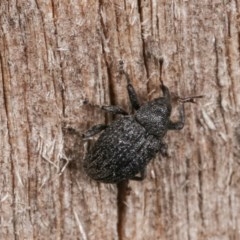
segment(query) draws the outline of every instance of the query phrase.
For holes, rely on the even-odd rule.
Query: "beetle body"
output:
[[[171,110],[171,99],[169,89],[161,82],[161,88],[164,96],[148,102],[142,106],[138,103],[136,92],[130,82],[128,75],[125,72],[128,82],[128,86],[127,88],[132,107],[136,110],[134,115],[128,115],[125,111],[120,108],[115,106],[103,107],[107,111],[117,114],[123,114],[124,116],[109,125],[96,125],[85,134],[85,138],[95,135],[104,129],[96,142],[87,154],[84,160],[84,168],[87,174],[94,180],[107,183],[117,183],[128,179],[139,180],[143,179],[146,167],[150,160],[159,152],[165,155],[167,147],[163,140],[164,136],[168,130],[178,130],[183,128],[184,124],[184,102],[181,103],[179,110],[180,118],[178,122],[173,122],[170,120]],[[192,102],[193,97],[185,101]],[[135,176],[140,173],[140,177]]]
[[[119,182],[125,179],[130,179],[135,177],[135,175],[142,171],[159,150],[161,147],[161,138],[149,132],[137,119],[138,111],[135,116],[125,116],[115,121],[102,133],[85,159],[84,166],[87,173],[90,177],[98,181],[114,183]],[[166,122],[164,121],[165,117],[164,117],[162,122],[156,124],[161,125],[161,135],[164,135],[166,131]],[[139,111],[141,111],[140,107]]]

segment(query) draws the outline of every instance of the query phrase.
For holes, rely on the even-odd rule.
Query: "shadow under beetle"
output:
[[[145,175],[145,169],[150,160],[159,152],[164,156],[167,155],[167,145],[163,142],[163,138],[168,130],[179,130],[183,128],[185,120],[184,103],[189,102],[194,102],[194,98],[200,98],[203,96],[196,96],[184,98],[179,98],[180,105],[179,108],[179,120],[173,123],[170,118],[172,108],[171,103],[171,98],[169,90],[163,83],[161,78],[162,66],[163,61],[161,59],[160,64],[160,77],[161,89],[163,93],[163,97],[159,97],[140,106],[135,90],[130,82],[129,75],[125,72],[123,72],[127,80],[127,90],[132,107],[135,111],[135,115],[130,115],[118,106],[103,106],[102,109],[111,113],[125,115],[121,118],[114,121],[109,125],[100,124],[92,127],[82,136],[86,139],[102,131],[102,133],[85,157],[83,166],[88,176],[97,181],[108,183],[117,183],[126,180],[143,180]]]

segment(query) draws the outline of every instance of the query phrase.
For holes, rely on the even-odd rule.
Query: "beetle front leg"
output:
[[[168,125],[168,130],[180,130],[184,127],[185,121],[185,115],[184,104],[182,103],[179,108],[179,121],[175,122],[172,122],[171,119]]]
[[[181,98],[178,99],[180,103],[179,110],[179,121],[175,122],[170,121],[168,125],[168,130],[180,130],[184,127],[185,121],[185,113],[184,104],[188,102],[193,103],[195,103],[195,99],[199,98],[203,98],[203,95],[198,95],[200,96],[193,96],[189,97]]]
[[[162,75],[163,59],[162,57],[159,62],[160,64],[160,80],[159,78],[161,85],[162,86],[160,86],[163,93],[163,97],[170,103],[171,98],[169,89],[163,84]]]
[[[125,71],[123,72],[127,80],[127,89],[129,97],[132,107],[134,110],[138,110],[140,107],[140,106],[136,92],[132,84],[131,83],[128,73],[126,73]]]
[[[166,143],[162,142],[160,144],[159,151],[163,157],[167,157],[168,155],[168,145]]]

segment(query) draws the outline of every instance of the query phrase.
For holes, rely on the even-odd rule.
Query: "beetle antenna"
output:
[[[182,98],[180,97],[177,99],[182,103],[190,102],[191,103],[196,103],[195,99],[198,98],[202,98],[205,96],[203,95],[197,95],[199,96],[194,96],[186,97]]]

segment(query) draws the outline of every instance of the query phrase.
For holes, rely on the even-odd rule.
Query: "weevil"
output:
[[[82,136],[87,139],[103,131],[95,143],[87,154],[84,160],[83,166],[88,176],[94,180],[106,183],[118,183],[124,180],[143,180],[145,176],[146,167],[159,151],[164,157],[167,153],[167,144],[162,140],[168,130],[179,130],[184,127],[185,119],[184,103],[189,102],[194,103],[196,98],[200,98],[203,96],[196,96],[184,98],[179,98],[179,120],[174,122],[170,119],[172,108],[170,90],[164,85],[161,77],[163,60],[160,60],[160,86],[163,96],[148,102],[141,106],[138,99],[136,92],[130,80],[128,73],[123,71],[127,81],[127,89],[132,108],[135,110],[135,114],[129,114],[124,110],[117,106],[103,106],[102,109],[111,113],[124,115],[122,117],[114,121],[109,125],[101,124],[94,126]]]

